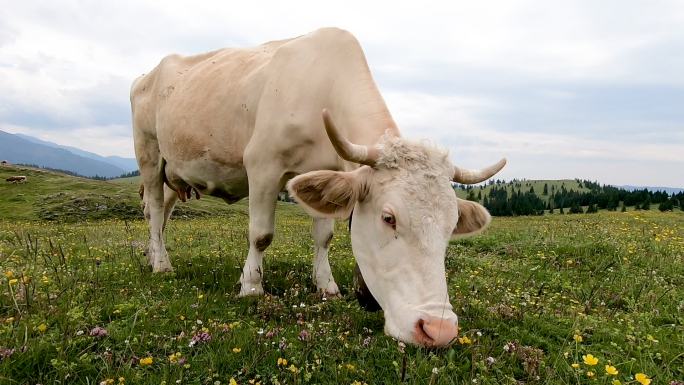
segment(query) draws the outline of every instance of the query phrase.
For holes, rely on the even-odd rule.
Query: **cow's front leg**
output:
[[[313,275],[318,291],[325,296],[339,296],[340,292],[332,274],[328,258],[328,250],[333,236],[334,220],[326,218],[313,218],[313,229],[312,234],[314,241]]]
[[[249,251],[240,279],[241,288],[239,293],[240,297],[255,295],[263,295],[262,277],[263,273],[262,267],[264,253],[272,241],[274,233],[274,220],[276,200],[279,189],[279,178],[263,178],[263,174],[255,177],[249,176]]]

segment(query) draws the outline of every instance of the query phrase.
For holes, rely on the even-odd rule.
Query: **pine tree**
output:
[[[542,195],[547,196],[548,194],[548,185],[549,184],[545,183],[543,188],[543,192]]]

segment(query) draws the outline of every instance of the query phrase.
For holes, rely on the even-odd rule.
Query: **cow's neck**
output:
[[[382,97],[372,79],[361,86],[347,92],[347,96],[343,102],[339,117],[340,122],[337,126],[343,128],[348,140],[354,143],[362,145],[374,145],[379,143],[383,135],[388,131],[391,135],[400,136],[399,131]]]

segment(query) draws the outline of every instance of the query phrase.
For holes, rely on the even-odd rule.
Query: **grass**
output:
[[[309,235],[312,221],[293,204],[278,204],[276,237],[265,258],[265,298],[237,299],[237,282],[246,252],[248,219],[241,204],[217,216],[172,220],[168,226],[167,243],[176,271],[170,274],[152,274],[145,263],[146,224],[141,220],[104,219],[72,223],[61,220],[41,221],[36,213],[0,221],[0,352],[0,384],[49,383],[205,384],[256,383],[288,384],[319,383],[350,384],[517,384],[521,383],[586,384],[634,383],[636,373],[646,373],[655,385],[684,380],[684,217],[683,213],[638,212],[505,218],[495,218],[489,231],[478,237],[453,243],[448,247],[446,263],[450,298],[460,319],[461,339],[452,347],[437,350],[403,347],[382,332],[383,314],[363,312],[354,299],[352,284],[353,258],[345,223],[338,223],[331,251],[332,271],[343,293],[342,299],[323,301],[316,293],[311,277],[312,242]],[[1,191],[0,213],[11,212],[8,189]],[[35,190],[24,193],[27,200],[56,192]],[[102,195],[112,192],[94,181],[92,186],[66,193],[102,188]],[[599,360],[596,366],[585,364],[582,357],[591,354]],[[616,376],[607,375],[605,365],[609,364],[619,370]]]

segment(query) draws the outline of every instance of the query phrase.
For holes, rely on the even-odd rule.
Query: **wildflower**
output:
[[[580,365],[578,363],[574,363],[570,365],[575,369],[579,368]]]
[[[463,345],[467,345],[472,344],[472,340],[468,337],[467,336],[463,336],[463,337],[458,338],[459,343]]]
[[[279,357],[277,361],[277,365],[280,366],[287,366],[288,361],[284,358]]]
[[[0,347],[0,363],[3,359],[8,358],[16,352],[16,349],[12,348],[13,349]]]
[[[147,366],[152,365],[153,361],[153,359],[151,356],[147,356],[149,357],[141,358],[139,361],[140,366]]]
[[[621,381],[620,381],[616,379],[611,381],[611,385],[622,385]]]
[[[15,285],[18,281],[18,279],[14,278],[12,279],[11,279],[8,281],[9,285]]]
[[[574,334],[573,338],[576,343],[581,343],[583,341],[583,337],[582,336],[578,334]]]
[[[587,371],[586,373],[587,377],[591,378],[595,376],[595,373],[592,371]]]
[[[594,357],[592,354],[582,355],[583,361],[586,365],[592,366],[596,365],[599,361],[598,358]]]
[[[635,380],[641,384],[644,385],[649,385],[651,382],[651,380],[646,374],[642,373],[637,373],[635,376]]]
[[[179,361],[181,361],[181,354],[179,351],[168,356],[168,359],[170,363],[174,364],[178,363],[179,364],[183,364]]]
[[[617,369],[613,366],[609,365],[605,365],[605,370],[607,374],[615,376],[616,375],[619,373]]]
[[[305,329],[303,329],[299,334],[298,339],[302,341],[308,341],[310,337],[310,333]]]
[[[655,343],[656,343],[660,342],[652,336],[653,335],[648,334],[647,337],[648,340]]]
[[[346,364],[345,365],[346,369],[350,371],[355,371],[355,366],[352,364],[348,363]]]
[[[496,361],[496,359],[494,357],[490,356],[489,355],[486,359],[486,363],[489,365],[493,365]]]
[[[235,347],[232,349],[233,353],[239,353],[241,352],[241,348],[237,347]]]
[[[37,330],[41,333],[44,333],[47,329],[47,325],[45,323],[41,323],[41,324],[37,326]]]
[[[90,330],[90,336],[95,337],[104,337],[108,335],[108,334],[107,330],[101,327],[97,326]]]
[[[110,378],[106,378],[108,379],[103,380],[98,384],[100,385],[113,385],[114,383],[114,379]]]
[[[125,378],[123,377],[119,377],[118,379],[118,383],[121,384],[125,384]]]
[[[288,368],[289,371],[293,373],[297,373],[298,371],[297,367],[293,364],[291,364]]]
[[[362,346],[365,347],[369,346],[372,340],[372,338],[371,336],[367,336],[362,342]]]
[[[14,273],[13,272],[8,270],[3,274],[9,279],[10,279],[14,277]]]
[[[205,343],[211,341],[212,338],[210,334],[206,331],[199,331],[201,332],[194,334],[189,344],[189,347],[192,347],[200,343]]]
[[[229,381],[229,385],[238,385],[238,383],[236,381],[232,376]]]

